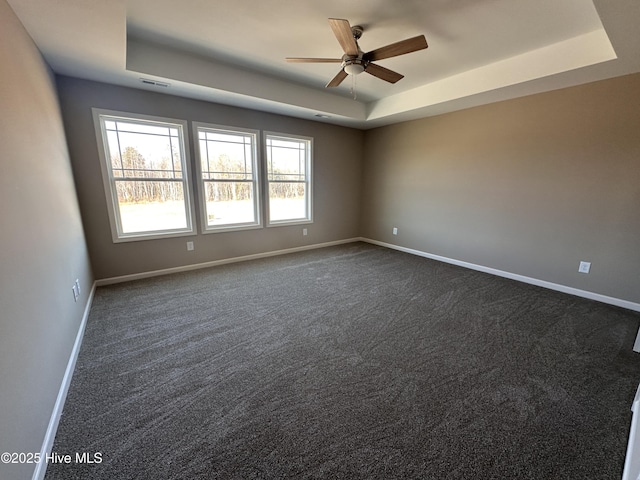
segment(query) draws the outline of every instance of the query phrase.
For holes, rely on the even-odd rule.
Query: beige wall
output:
[[[0,0],[0,64],[2,68],[0,95],[0,143],[1,147],[0,200],[1,233],[0,238],[0,452],[39,452],[42,444],[93,281],[90,268],[54,84],[47,68],[34,44],[5,0]],[[0,479],[31,479],[34,464],[16,465],[0,463]],[[76,278],[81,280],[82,294],[77,304],[73,301],[72,286]]]
[[[367,131],[364,164],[362,235],[372,239],[634,302],[640,302],[640,107],[640,75],[633,75]],[[592,262],[591,274],[587,275],[577,273],[580,260]],[[397,237],[391,234],[394,226],[399,228]]]
[[[640,202],[640,143],[635,132],[640,131],[640,116],[634,106],[640,96],[640,76],[629,76],[362,132],[325,124],[64,77],[57,78],[62,107],[93,265],[99,279],[360,236],[633,302],[640,302],[639,273],[640,215],[635,214]],[[98,107],[315,137],[315,223],[309,226],[309,237],[301,237],[301,227],[284,227],[117,244],[111,242],[90,107]],[[588,276],[577,272],[579,260],[592,261],[592,271]],[[186,252],[185,241],[194,240],[196,251]],[[393,226],[399,227],[399,236],[390,235]]]
[[[96,277],[100,279],[187,265],[246,255],[346,239],[358,236],[359,232],[361,167],[363,132],[348,128],[144,91],[58,76],[58,88],[89,248]],[[224,125],[308,136],[314,137],[314,223],[309,225],[264,228],[237,232],[220,233],[113,244],[111,237],[91,110],[92,107]],[[190,252],[186,250],[186,241],[194,241],[195,250]],[[189,130],[188,139],[194,153],[192,135]],[[308,228],[308,236],[302,236],[302,227]]]

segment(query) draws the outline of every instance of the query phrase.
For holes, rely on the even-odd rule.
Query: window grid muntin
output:
[[[115,133],[118,146],[117,158],[120,160],[120,168],[117,168],[122,174],[116,178],[125,179],[156,178],[164,178],[162,177],[128,176],[123,172],[154,172],[171,173],[173,179],[183,179],[182,169],[176,169],[176,154],[174,154],[174,141],[178,142],[177,148],[180,146],[179,137],[180,130],[175,126],[164,125],[160,122],[150,121],[136,121],[135,119],[112,117],[112,119],[104,122],[104,130],[107,134],[107,145],[109,146],[110,162],[110,169],[113,176],[114,174],[113,162],[111,158],[112,154],[108,138],[108,133],[111,132]],[[171,169],[133,168],[124,168],[122,143],[120,133],[139,135],[144,135],[168,138],[169,142],[169,157],[171,164]],[[133,131],[119,128],[121,124],[124,125],[132,125],[153,126],[159,128],[168,129],[166,134]],[[178,150],[178,162],[181,163],[183,157]],[[113,123],[115,127],[111,128],[107,127],[106,123]],[[170,132],[175,129],[176,135]]]

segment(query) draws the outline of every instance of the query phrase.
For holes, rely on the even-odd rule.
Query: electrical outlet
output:
[[[308,233],[307,228],[303,228],[303,236],[307,236]]]
[[[76,288],[78,295],[81,293],[80,282],[79,284],[79,279],[76,279],[75,283],[76,287]]]
[[[398,229],[397,227],[393,227],[392,232],[393,235],[397,235],[398,233]]]
[[[194,242],[192,241],[187,241],[186,244],[187,251],[193,251],[194,249]]]
[[[77,302],[79,295],[79,293],[77,285],[74,282],[74,284],[72,287],[72,291],[74,299],[74,302]]]
[[[579,265],[579,267],[578,272],[588,274],[590,271],[591,263],[589,262],[581,261]]]

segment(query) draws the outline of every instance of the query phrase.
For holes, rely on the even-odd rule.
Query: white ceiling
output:
[[[640,71],[640,2],[636,0],[317,0],[301,1],[277,0],[8,0],[54,71],[61,74],[362,128],[378,126]],[[323,87],[338,72],[339,64],[297,64],[284,62],[285,56],[340,58],[342,51],[327,22],[328,17],[348,19],[352,25],[364,25],[364,33],[358,44],[366,51],[424,33],[430,48],[376,63],[406,75],[394,86],[365,73],[356,77],[357,100],[352,97],[350,76],[336,90]],[[141,84],[141,77],[168,83],[168,88]],[[330,117],[318,120],[318,113]]]

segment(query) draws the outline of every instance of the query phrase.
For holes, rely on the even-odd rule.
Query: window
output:
[[[203,213],[203,232],[255,228],[260,226],[258,175],[256,146],[258,131],[228,128],[198,123],[194,123],[198,156],[198,167],[201,209]]]
[[[97,132],[113,240],[117,242],[193,234],[192,203],[189,188],[186,149],[183,133],[187,124],[181,121],[94,109],[94,118]]]
[[[312,183],[311,179],[312,169],[312,139],[305,137],[297,137],[272,133],[265,133],[265,144],[267,169],[268,213],[268,222],[271,226],[275,225],[295,223],[308,223],[312,221]]]

